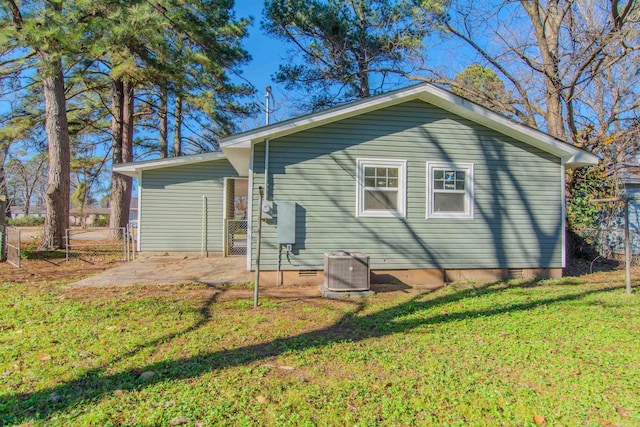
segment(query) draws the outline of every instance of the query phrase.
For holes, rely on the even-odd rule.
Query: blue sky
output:
[[[272,93],[277,103],[282,102],[285,94],[284,89],[272,81],[271,77],[277,70],[279,65],[285,57],[287,48],[285,44],[279,40],[264,35],[260,27],[262,18],[263,0],[236,0],[234,4],[237,18],[253,16],[253,24],[249,30],[249,36],[244,43],[244,47],[252,56],[250,63],[244,69],[243,76],[253,84],[257,90],[256,99],[263,102],[266,86],[272,86]],[[287,113],[281,109],[274,112],[274,120],[286,119]],[[261,115],[258,121],[263,120],[258,124],[263,124],[264,119]]]

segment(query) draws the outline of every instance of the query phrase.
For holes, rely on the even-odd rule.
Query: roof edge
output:
[[[113,171],[120,174],[136,178],[140,178],[142,172],[146,170],[152,170],[189,164],[198,163],[226,158],[225,154],[219,151],[205,153],[188,155],[161,159],[157,159],[139,162],[133,162],[115,165],[113,167]]]
[[[267,139],[277,138],[387,107],[411,100],[418,99],[506,135],[559,157],[567,167],[577,167],[599,163],[599,158],[591,153],[532,127],[515,121],[444,89],[429,83],[421,83],[415,85],[337,106],[326,110],[293,118],[267,126],[261,127],[222,139],[220,144],[223,151],[228,148],[250,147],[252,143],[260,143]]]
[[[434,87],[426,82],[366,98],[353,101],[324,110],[295,117],[269,125],[256,128],[224,138],[220,142],[221,149],[247,144],[249,147],[252,142],[263,142],[264,140],[283,136],[351,117],[397,104],[413,99],[418,99],[419,95],[425,91],[427,87]]]

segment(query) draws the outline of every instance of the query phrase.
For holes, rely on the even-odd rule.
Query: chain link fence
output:
[[[76,229],[67,229],[65,233],[66,259],[68,260],[73,257],[77,257],[85,259],[101,259],[108,258],[126,260],[135,259],[136,237],[129,232],[134,227],[121,227],[119,228],[98,228]]]
[[[247,220],[227,220],[225,238],[225,256],[235,256],[246,255],[247,251]]]
[[[73,258],[88,260],[106,259],[130,261],[137,257],[138,228],[136,222],[132,222],[125,227],[119,228],[105,228],[65,229],[65,245],[64,254],[67,261]],[[25,236],[19,228],[4,225],[0,227],[0,231],[3,235],[1,240],[4,245],[0,250],[6,261],[16,267],[21,268],[21,259],[26,256],[30,258],[34,253],[36,237],[31,237],[32,241],[27,247],[20,239]],[[51,256],[50,254],[38,256],[44,258]]]
[[[596,228],[581,230],[578,234],[586,246],[580,251],[593,262],[597,260],[625,263],[625,234],[623,228]],[[640,267],[640,233],[630,229],[631,263],[631,267]]]
[[[21,231],[17,228],[9,226],[4,226],[5,243],[6,253],[5,253],[7,262],[8,262],[18,268],[22,267],[21,266]]]

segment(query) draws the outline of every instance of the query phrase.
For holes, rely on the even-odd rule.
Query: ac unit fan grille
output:
[[[328,290],[335,291],[364,291],[370,289],[369,257],[363,254],[356,252],[337,251],[325,256],[325,286]]]

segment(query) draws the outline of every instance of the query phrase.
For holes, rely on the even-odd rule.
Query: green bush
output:
[[[94,221],[92,225],[94,227],[107,227],[109,224],[109,219],[107,216],[101,215],[100,214]]]
[[[31,259],[37,250],[37,244],[35,236],[27,245],[22,247],[21,251],[21,255],[20,253],[22,259]]]
[[[19,227],[22,226],[39,226],[44,224],[44,217],[22,217],[20,218],[11,218],[7,220],[7,225]]]

